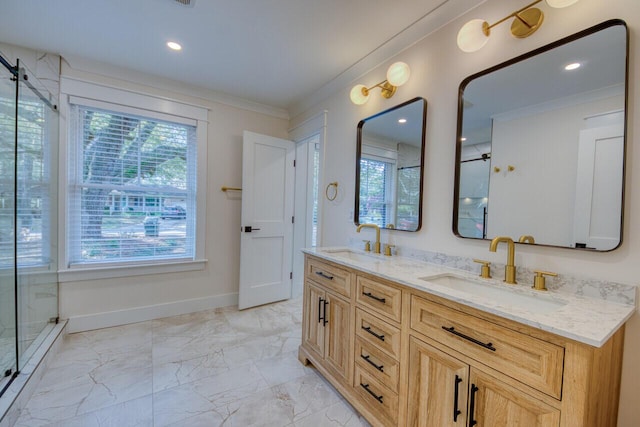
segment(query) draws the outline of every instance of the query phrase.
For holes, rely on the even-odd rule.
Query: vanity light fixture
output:
[[[410,76],[410,68],[405,62],[396,62],[389,67],[385,80],[371,87],[367,88],[365,85],[359,84],[352,88],[350,94],[350,98],[353,103],[357,105],[362,105],[368,101],[371,90],[377,87],[381,88],[381,93],[384,98],[390,98],[395,94],[397,87],[404,85],[408,80]]]
[[[175,51],[179,51],[183,48],[182,47],[179,43],[172,41],[168,41],[167,44],[167,46],[171,49]]]
[[[482,48],[487,43],[492,28],[511,18],[514,18],[511,25],[511,34],[517,38],[525,38],[531,35],[541,26],[545,16],[541,10],[533,6],[544,0],[537,0],[514,12],[491,25],[483,19],[474,19],[468,22],[462,27],[458,33],[457,40],[458,47],[465,52],[474,52]],[[550,7],[557,8],[563,8],[571,5],[580,0],[545,0]]]

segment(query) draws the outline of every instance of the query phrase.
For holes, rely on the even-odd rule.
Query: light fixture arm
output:
[[[492,28],[503,23],[509,19],[513,18],[511,25],[510,31],[513,36],[517,38],[525,38],[535,33],[541,26],[544,20],[544,14],[542,10],[534,6],[543,1],[541,0],[535,0],[530,3],[492,24],[483,19],[472,19],[462,26],[457,35],[457,46],[464,52],[468,53],[477,51],[483,47],[487,42],[490,36]],[[580,0],[546,0],[546,3],[553,8],[563,8],[572,5]]]
[[[500,24],[513,17],[521,21],[525,25],[530,28],[533,27],[520,16],[520,12],[521,13],[535,5],[539,3],[544,0],[536,0],[531,3],[525,6],[509,15],[494,23],[490,25],[483,26],[483,31],[486,36],[490,36],[490,29]]]
[[[390,84],[386,79],[368,88],[364,86],[362,89],[362,94],[368,97],[369,91],[377,87],[381,89],[382,95],[385,98],[391,98],[395,94],[397,87]]]
[[[388,88],[388,86],[393,86],[385,79],[379,83],[369,88],[367,88],[367,92],[368,91],[377,87],[382,88],[380,89],[384,90]]]

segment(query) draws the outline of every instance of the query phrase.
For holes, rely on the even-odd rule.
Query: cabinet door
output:
[[[326,297],[327,304],[323,314],[326,318],[325,345],[324,357],[326,362],[345,378],[347,377],[350,343],[349,325],[350,309],[350,304],[338,298],[327,292]]]
[[[470,377],[471,386],[470,391],[469,417],[473,417],[476,422],[471,421],[468,425],[499,427],[559,427],[560,411],[520,391],[505,384],[489,375],[472,369]]]
[[[325,310],[324,305],[325,301],[325,291],[307,281],[305,284],[305,301],[307,306],[304,309],[306,316],[305,322],[306,326],[304,331],[303,342],[306,348],[316,352],[320,357],[324,357],[325,337],[325,329],[322,314]]]
[[[421,341],[410,337],[409,386],[408,425],[412,427],[443,427],[456,426],[463,427],[467,426],[467,407],[469,367],[468,365]],[[494,427],[492,423],[481,425]]]

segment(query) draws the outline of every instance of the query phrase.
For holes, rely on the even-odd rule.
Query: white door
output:
[[[239,301],[239,310],[290,298],[291,294],[292,248],[294,197],[294,174],[295,144],[290,141],[245,131],[243,137],[243,151],[241,235],[241,247]]]
[[[582,243],[588,248],[594,248],[598,250],[611,250],[618,246],[620,239],[620,235],[622,200],[622,177],[624,146],[624,130],[623,125],[614,125],[584,130],[580,132],[578,156],[578,167],[576,185],[576,198],[574,220],[574,236],[576,244]]]

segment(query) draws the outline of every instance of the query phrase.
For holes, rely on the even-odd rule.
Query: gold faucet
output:
[[[494,238],[491,242],[489,251],[496,252],[498,244],[501,242],[506,242],[508,246],[507,259],[507,263],[505,267],[505,282],[509,284],[516,284],[515,248],[513,240],[509,237],[499,236]]]
[[[369,223],[364,223],[366,224],[360,224],[357,228],[356,232],[360,232],[362,228],[374,228],[376,231],[376,240],[374,246],[374,253],[379,254],[380,254],[380,249],[381,245],[380,240],[380,229],[378,225]]]
[[[547,291],[546,285],[545,282],[545,275],[548,276],[553,276],[553,277],[557,276],[557,273],[539,270],[533,270],[536,274],[534,278],[534,284],[532,288],[539,291]]]
[[[535,244],[535,240],[533,236],[529,235],[521,235],[519,239],[519,243],[524,243]]]

